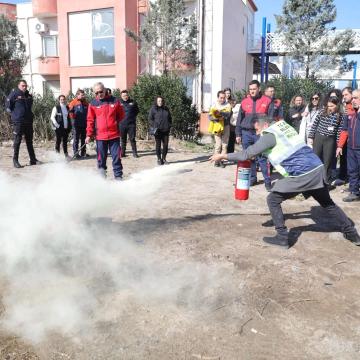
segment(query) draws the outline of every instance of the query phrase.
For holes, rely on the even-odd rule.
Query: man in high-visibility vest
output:
[[[290,125],[283,120],[275,122],[270,117],[259,117],[254,124],[256,131],[261,137],[255,144],[240,152],[228,154],[216,154],[211,157],[211,161],[219,161],[225,159],[232,161],[248,160],[260,154],[266,154],[270,162],[283,178],[275,182],[267,198],[268,205],[277,234],[273,237],[264,237],[263,240],[267,243],[289,248],[289,233],[285,223],[281,203],[301,193],[307,198],[311,196],[327,211],[328,218],[338,223],[344,237],[360,247],[360,237],[355,227],[346,215],[332,200],[325,182],[326,176],[324,166],[321,161],[313,151]]]

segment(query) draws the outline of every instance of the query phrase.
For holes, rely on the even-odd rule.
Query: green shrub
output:
[[[140,112],[138,116],[138,135],[143,138],[147,135],[149,126],[148,119],[149,110],[154,103],[156,96],[160,96],[164,97],[166,106],[169,108],[172,116],[173,126],[171,132],[174,136],[180,139],[193,140],[197,134],[197,128],[199,119],[199,115],[196,109],[192,104],[191,98],[186,95],[186,88],[179,77],[172,75],[165,75],[159,76],[146,74],[138,77],[138,80],[131,90],[131,95],[137,102],[139,106]]]
[[[293,96],[298,95],[302,95],[307,103],[311,95],[315,92],[319,92],[324,95],[325,95],[331,90],[332,86],[332,82],[328,81],[324,81],[320,80],[315,77],[306,78],[296,77],[291,79],[283,75],[279,75],[271,79],[268,83],[275,86],[276,92],[276,97],[281,99],[284,108],[285,118],[286,118],[288,113],[290,102]]]

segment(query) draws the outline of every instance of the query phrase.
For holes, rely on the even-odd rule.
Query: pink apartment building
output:
[[[134,83],[139,72],[139,58],[136,44],[127,37],[124,28],[138,29],[141,15],[146,11],[147,0],[34,0],[30,3],[17,4],[17,19],[19,30],[23,34],[27,49],[29,60],[23,74],[35,92],[42,93],[46,87],[50,88],[55,94],[73,92],[78,88],[90,87],[97,81],[103,81],[106,86],[112,88],[128,88]]]

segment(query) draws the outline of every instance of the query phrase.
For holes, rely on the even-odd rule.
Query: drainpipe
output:
[[[28,42],[29,62],[30,76],[30,80],[32,91],[34,91],[33,80],[33,70],[32,66],[31,51],[30,33],[29,28],[29,17],[26,17],[27,32]]]
[[[200,25],[200,42],[199,47],[200,69],[200,101],[200,112],[204,111],[203,110],[204,98],[203,90],[204,86],[204,56],[205,24],[205,1],[207,0],[199,0]]]

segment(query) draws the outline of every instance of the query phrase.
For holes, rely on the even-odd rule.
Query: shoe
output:
[[[133,153],[133,157],[135,158],[139,158],[139,155],[137,153]]]
[[[226,165],[222,160],[220,163],[221,168],[225,168],[226,166]]]
[[[71,161],[71,158],[68,154],[64,154],[65,160],[69,161],[70,159]]]
[[[265,187],[268,192],[270,192],[272,188],[272,184],[270,183],[265,183]]]
[[[258,184],[257,179],[255,180],[251,180],[250,182],[250,186],[254,186]]]
[[[14,158],[13,160],[13,164],[15,168],[23,168],[23,166],[19,163],[17,159]]]
[[[43,163],[42,162],[36,159],[34,160],[30,160],[30,164],[31,166],[35,165],[39,165]]]
[[[86,153],[84,154],[83,154],[80,156],[86,158],[90,157],[90,155]]]
[[[344,198],[343,199],[344,202],[347,202],[360,201],[360,195],[358,195],[354,193],[350,193],[349,195]]]
[[[346,239],[350,241],[357,246],[360,246],[360,237],[356,230],[354,228],[354,231],[352,233],[344,234],[344,236]]]
[[[115,177],[114,180],[117,181],[122,181],[123,180],[121,176],[117,176],[119,177]]]
[[[332,191],[332,190],[336,189],[336,186],[334,185],[329,184],[327,185],[328,191]]]
[[[158,165],[163,165],[164,164],[162,159],[158,159],[157,162]]]
[[[81,159],[81,155],[80,154],[76,154],[75,158],[77,159]]]
[[[338,179],[334,180],[331,184],[331,185],[336,186],[341,186],[345,184],[345,181],[340,179]]]
[[[163,159],[162,161],[164,166],[165,165],[169,165],[169,163],[170,162],[166,161],[166,159]]]
[[[263,240],[265,242],[272,245],[276,245],[287,249],[289,248],[288,236],[282,235],[277,234],[276,236],[272,237],[264,237]]]
[[[214,167],[220,167],[220,163],[219,162],[215,162],[214,165]]]

